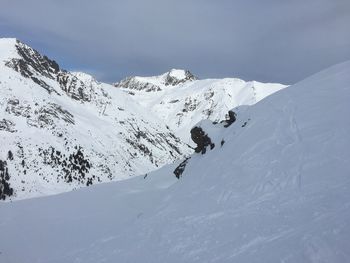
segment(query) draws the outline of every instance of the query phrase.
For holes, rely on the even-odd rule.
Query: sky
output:
[[[65,69],[88,72],[99,80],[112,83],[129,76],[138,75],[145,76],[158,75],[174,68],[187,69],[200,78],[238,77],[247,80],[292,84],[327,67],[350,59],[350,0],[97,0],[1,0],[0,17],[0,37],[15,37],[55,60]]]

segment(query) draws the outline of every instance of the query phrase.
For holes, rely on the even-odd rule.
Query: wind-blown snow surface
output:
[[[101,182],[124,179],[134,175],[139,175],[154,170],[163,165],[179,159],[192,152],[160,119],[148,113],[128,95],[111,85],[100,83],[87,74],[62,70],[56,62],[47,58],[28,46],[15,39],[0,39],[0,199],[19,199],[50,194],[54,194]],[[1,186],[8,182],[15,193],[8,191],[4,196]]]
[[[350,120],[347,116],[350,111],[350,61],[324,71],[281,91],[250,107],[241,108],[238,115],[239,119],[228,128],[213,128],[210,136],[226,140],[222,148],[218,145],[204,155],[196,154],[190,159],[182,177],[177,182],[172,173],[174,166],[167,166],[147,176],[93,187],[60,195],[8,203],[0,203],[0,262],[43,262],[47,263],[90,262],[285,262],[348,262],[350,257],[350,161]]]
[[[217,79],[209,79],[199,80],[188,71],[174,69],[159,76],[149,77],[130,77],[115,85],[134,97],[140,104],[148,109],[165,122],[181,138],[187,143],[191,143],[189,130],[201,120],[208,119],[215,122],[223,121],[228,111],[235,107],[243,105],[252,105],[271,94],[287,86],[275,83],[262,83],[254,81],[246,82],[240,79],[233,78]]]

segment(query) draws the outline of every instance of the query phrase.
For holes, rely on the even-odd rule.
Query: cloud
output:
[[[188,68],[201,77],[216,77],[233,76],[264,81],[292,83],[323,68],[350,58],[350,32],[348,28],[350,21],[350,2],[346,0],[293,0],[289,1],[267,0],[223,0],[219,1],[205,0],[118,0],[83,1],[77,0],[2,0],[2,7],[0,11],[0,30],[6,35],[13,34],[25,42],[53,57],[67,68],[78,68],[94,72],[103,80],[112,82],[129,75],[154,75],[175,67]]]

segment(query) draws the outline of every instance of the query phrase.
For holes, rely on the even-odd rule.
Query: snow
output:
[[[264,262],[347,262],[350,257],[350,197],[349,193],[350,119],[345,117],[349,114],[350,88],[350,61],[335,66],[278,92],[251,106],[238,107],[237,121],[227,128],[204,122],[204,128],[210,129],[209,135],[226,140],[223,146],[218,145],[204,155],[194,154],[187,165],[182,178],[177,181],[172,173],[176,165],[166,166],[150,174],[123,181],[99,185],[68,193],[42,198],[0,204],[0,262],[48,262],[52,263],[85,262]]]
[[[96,183],[125,179],[137,175],[144,174],[176,160],[189,154],[193,151],[172,133],[156,116],[148,114],[145,110],[128,95],[111,85],[97,82],[92,76],[81,72],[67,73],[70,78],[67,82],[70,88],[81,87],[87,101],[72,99],[69,94],[72,90],[65,92],[57,81],[56,76],[52,78],[39,74],[32,66],[28,67],[36,78],[45,82],[52,89],[50,93],[31,79],[25,77],[5,64],[14,58],[23,59],[17,52],[16,45],[21,45],[30,48],[14,39],[0,39],[0,121],[4,120],[13,123],[13,133],[0,128],[0,160],[7,161],[7,166],[9,170],[11,187],[15,189],[15,195],[9,199],[15,200],[59,193],[69,191],[86,186],[88,177]],[[64,154],[67,158],[76,152],[77,147],[83,148],[84,158],[89,160],[91,168],[79,181],[68,182],[67,178],[63,178],[65,173],[60,165],[64,159],[52,162],[51,150],[56,153]],[[61,112],[56,109],[52,105],[68,112],[68,117],[72,119],[73,123],[65,122]],[[14,161],[7,160],[9,150],[14,154]],[[38,56],[32,61],[39,61]],[[31,56],[36,52],[30,50]],[[50,119],[45,122],[41,121],[47,118]]]
[[[149,83],[160,87],[164,89],[168,88],[165,86],[167,76],[169,76],[177,79],[178,80],[182,80],[186,78],[186,71],[182,69],[171,69],[171,70],[167,72],[157,76],[149,76],[151,77],[143,76],[138,76],[132,77],[136,82],[145,83]],[[117,83],[116,83],[117,85],[119,84]]]
[[[17,40],[14,38],[0,38],[0,62],[4,62],[4,61],[9,59],[10,58],[18,58],[19,56],[17,53],[15,46]]]
[[[191,145],[190,135],[189,131],[195,124],[204,119],[208,119],[214,122],[218,122],[225,119],[225,115],[234,107],[245,105],[251,105],[276,92],[286,87],[285,85],[274,83],[262,83],[254,81],[247,82],[240,79],[233,78],[217,79],[209,79],[190,81],[173,86],[166,86],[158,81],[167,73],[160,76],[144,78],[136,77],[135,81],[139,81],[141,85],[146,82],[160,86],[161,90],[154,92],[149,92],[142,90],[132,90],[134,99],[144,107],[168,124],[171,129],[175,131],[178,136],[187,143]],[[120,88],[126,92],[131,91],[127,88]]]
[[[89,84],[93,83],[98,84],[98,83],[94,78],[94,77],[86,73],[82,72],[70,72],[79,79],[83,81],[85,83],[89,83]]]
[[[15,195],[11,197],[12,200],[28,198],[64,192],[86,186],[88,178],[97,183],[125,179],[131,176],[142,175],[185,156],[192,152],[187,144],[192,144],[189,136],[191,127],[203,119],[218,121],[223,120],[229,109],[239,105],[253,104],[264,97],[286,86],[279,84],[266,84],[255,82],[247,82],[237,79],[220,79],[197,80],[189,71],[174,69],[159,76],[151,77],[135,77],[132,84],[149,83],[157,86],[155,93],[136,89],[134,97],[129,94],[130,89],[119,89],[105,83],[97,82],[91,75],[81,72],[66,72],[62,78],[67,78],[66,83],[69,88],[65,91],[58,81],[58,73],[50,69],[46,72],[38,72],[35,66],[29,65],[30,75],[47,84],[50,92],[36,83],[31,79],[16,72],[20,66],[15,63],[9,66],[10,61],[23,59],[17,49],[19,45],[32,59],[31,63],[39,63],[38,68],[45,70],[46,63],[41,55],[31,48],[15,39],[0,39],[1,50],[0,77],[0,109],[2,109],[0,121],[12,122],[14,132],[0,130],[1,138],[0,160],[6,160],[9,151],[15,154],[14,162],[8,162],[11,187],[15,188]],[[52,159],[51,151],[63,153],[68,159],[76,147],[82,147],[85,159],[91,161],[92,168],[81,182],[67,182],[70,178],[64,177],[65,172]],[[75,124],[67,123],[52,105],[68,112]],[[72,94],[79,98],[82,94],[83,101],[72,99]],[[42,121],[48,117],[52,124],[45,122],[42,128]],[[50,116],[47,111],[53,112]],[[63,163],[63,158],[58,163]]]
[[[173,69],[171,70],[170,70],[169,74],[170,76],[180,80],[183,79],[187,78],[186,77],[186,75],[185,70],[177,69]]]

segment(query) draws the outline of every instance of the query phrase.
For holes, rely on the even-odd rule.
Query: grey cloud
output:
[[[272,0],[223,0],[219,1],[207,0],[122,0],[118,1],[104,0],[100,1],[58,0],[2,0],[0,12],[0,28],[4,35],[13,35],[51,56],[67,68],[86,70],[94,73],[99,79],[112,82],[128,75],[151,75],[160,73],[174,67],[188,68],[201,77],[217,77],[232,76],[263,81],[293,83],[323,68],[342,61],[350,59],[350,2],[346,0],[292,0],[288,1]]]

